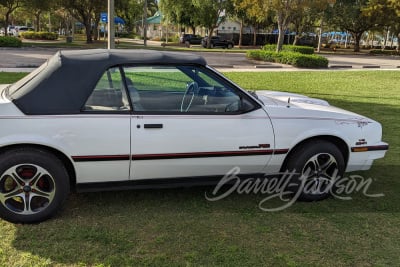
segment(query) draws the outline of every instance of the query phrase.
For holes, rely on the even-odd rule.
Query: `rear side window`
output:
[[[130,110],[130,107],[124,84],[120,70],[118,67],[114,67],[107,70],[101,77],[97,83],[92,93],[86,102],[83,111],[99,111],[106,112],[125,111]]]

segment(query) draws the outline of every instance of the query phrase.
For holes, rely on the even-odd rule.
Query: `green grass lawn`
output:
[[[246,89],[253,90],[269,89],[295,92],[327,100],[332,104],[370,117],[383,123],[383,140],[391,144],[385,159],[377,160],[371,170],[357,173],[365,177],[374,179],[369,193],[385,193],[383,198],[369,198],[359,194],[352,195],[353,200],[346,201],[333,199],[312,203],[298,203],[286,210],[274,213],[261,211],[257,205],[264,197],[260,195],[232,195],[220,201],[208,202],[203,195],[214,188],[201,188],[72,194],[63,212],[53,219],[36,225],[16,225],[0,220],[0,266],[200,266],[396,266],[400,265],[400,174],[400,143],[399,138],[400,126],[400,71],[320,71],[316,72],[276,72],[226,73],[227,76]],[[0,73],[0,83],[8,83],[24,74]]]
[[[11,73],[5,72],[0,72],[0,84],[6,84],[13,83],[15,81],[20,79],[26,75],[26,73],[15,73],[9,72]]]

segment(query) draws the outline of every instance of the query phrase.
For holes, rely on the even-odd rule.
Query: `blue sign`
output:
[[[101,22],[104,23],[108,23],[108,14],[106,12],[102,12],[100,15],[101,19]],[[114,21],[114,23],[119,24],[125,24],[125,21],[121,18],[117,16],[115,16]]]
[[[108,22],[108,14],[104,12],[102,12],[100,16],[101,16],[101,22],[106,23]]]

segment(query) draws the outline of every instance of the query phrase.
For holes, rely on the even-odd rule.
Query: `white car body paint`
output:
[[[349,155],[346,171],[364,170],[369,169],[374,160],[384,157],[386,150],[362,152],[351,152],[351,147],[357,147],[356,143],[362,139],[371,147],[388,145],[381,141],[382,129],[379,123],[360,115],[331,106],[325,101],[295,94],[267,91],[258,91],[259,99],[264,102],[264,107],[246,114],[232,115],[167,115],[163,116],[122,114],[118,115],[61,115],[31,116],[25,115],[11,102],[2,96],[0,100],[0,147],[21,144],[29,144],[46,146],[58,150],[69,158],[73,163],[78,183],[110,182],[159,178],[175,178],[193,176],[221,175],[238,165],[244,173],[257,173],[261,172],[274,173],[279,171],[288,151],[303,140],[318,136],[334,136],[343,140],[348,147]],[[100,161],[79,161],[91,156],[115,157],[116,160]],[[253,151],[269,151],[260,155],[229,156],[230,153]],[[146,129],[142,126],[147,123],[164,125],[162,129]],[[208,154],[228,153],[227,157],[202,157],[202,153]],[[168,154],[172,158],[156,159]],[[259,145],[268,145],[268,147],[255,147]]]

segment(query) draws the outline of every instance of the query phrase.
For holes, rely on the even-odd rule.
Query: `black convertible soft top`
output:
[[[91,50],[81,50],[59,51],[40,67],[27,76],[10,87],[8,92],[8,96],[21,111],[28,115],[44,115],[77,114],[91,93],[103,73],[110,67],[120,65],[138,65],[157,64],[162,65],[175,64],[206,65],[206,61],[201,57],[193,54],[173,52],[166,52],[147,50],[116,50],[95,49]]]

